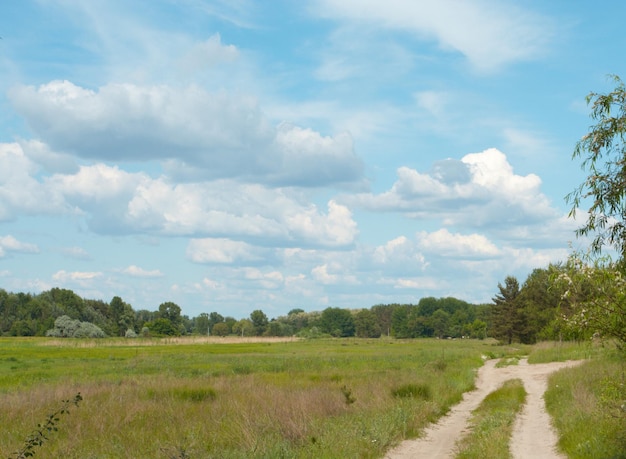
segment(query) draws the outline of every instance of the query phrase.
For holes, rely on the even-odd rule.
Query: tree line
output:
[[[109,302],[82,298],[70,289],[53,288],[39,294],[13,293],[0,289],[0,336],[56,336],[60,337],[143,336],[211,335],[218,336],[296,336],[311,338],[327,336],[376,338],[384,335],[400,339],[425,337],[448,338],[478,338],[493,337],[505,343],[532,343],[542,340],[580,340],[590,338],[595,332],[625,340],[626,292],[619,267],[611,263],[588,264],[575,254],[569,261],[534,270],[521,285],[514,276],[508,276],[499,284],[491,304],[473,304],[454,298],[422,298],[415,304],[379,304],[369,308],[351,309],[329,307],[321,311],[308,312],[300,308],[294,308],[287,314],[271,319],[260,309],[254,311],[247,317],[238,319],[215,312],[203,313],[191,318],[183,314],[180,306],[172,302],[163,302],[156,310],[136,309],[116,295]]]

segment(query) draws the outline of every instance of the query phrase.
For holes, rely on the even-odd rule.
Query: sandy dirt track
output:
[[[557,438],[551,424],[550,418],[546,411],[543,396],[547,388],[547,379],[551,372],[582,363],[582,361],[557,362],[531,365],[524,359],[518,365],[496,368],[497,360],[488,360],[478,371],[475,390],[465,394],[462,401],[437,423],[428,427],[420,439],[403,441],[399,446],[389,451],[384,459],[439,459],[454,458],[456,442],[468,431],[468,421],[472,411],[478,407],[486,395],[500,387],[506,380],[518,378],[522,380],[528,394],[525,406],[516,420],[511,441],[511,452],[515,459],[535,458],[539,459],[564,458],[556,450]]]

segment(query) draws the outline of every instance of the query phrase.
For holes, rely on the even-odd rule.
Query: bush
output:
[[[54,323],[54,328],[47,331],[45,336],[64,338],[62,337],[83,338],[103,338],[107,335],[97,326],[89,322],[83,322],[73,319],[66,315],[64,315],[57,318]]]
[[[130,328],[126,330],[125,335],[126,338],[135,338],[138,336],[136,332],[132,329],[130,329]]]

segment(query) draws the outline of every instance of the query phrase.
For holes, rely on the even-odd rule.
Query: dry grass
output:
[[[181,336],[179,337],[155,338],[124,338],[102,339],[52,339],[40,340],[39,344],[43,346],[60,347],[92,348],[97,347],[123,346],[132,347],[174,345],[220,344],[282,343],[300,341],[302,338],[292,337],[238,337],[230,336],[226,337],[208,336]]]

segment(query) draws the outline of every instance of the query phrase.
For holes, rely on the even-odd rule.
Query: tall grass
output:
[[[609,458],[613,459],[626,458],[626,362],[623,352],[605,350],[600,355],[578,367],[565,369],[551,376],[545,397],[547,410],[552,415],[559,434],[559,447],[571,458]]]
[[[0,455],[7,456],[58,401],[80,391],[84,399],[79,410],[72,411],[57,434],[36,454],[41,458],[189,457],[216,458],[295,458],[382,457],[388,449],[403,439],[416,436],[425,425],[448,411],[474,383],[475,369],[482,364],[481,356],[494,347],[482,341],[354,339],[231,344],[151,342],[147,347],[137,340],[133,346],[121,345],[119,340],[104,340],[93,346],[87,341],[64,341],[59,345],[42,338],[17,340],[0,339],[0,420]],[[397,396],[401,388],[418,388],[422,396]]]

